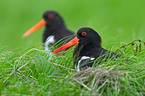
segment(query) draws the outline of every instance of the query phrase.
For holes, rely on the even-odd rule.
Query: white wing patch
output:
[[[80,70],[80,69],[79,66],[80,68],[80,63],[81,61],[86,59],[95,60],[95,58],[92,58],[88,56],[82,56],[80,60],[78,62],[77,68],[77,72],[81,71]],[[75,67],[76,69],[76,64]]]
[[[50,36],[46,39],[45,46],[45,51],[48,51],[49,50],[48,46],[50,43],[54,43],[55,41],[54,36],[52,35]]]

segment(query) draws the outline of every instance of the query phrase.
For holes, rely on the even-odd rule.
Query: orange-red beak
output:
[[[80,43],[78,41],[80,40],[76,37],[64,45],[55,50],[52,54],[55,54],[68,48],[74,45]]]
[[[46,22],[43,18],[42,20],[30,29],[26,32],[24,33],[22,37],[24,37],[22,38],[26,37],[34,32],[44,26],[45,26]]]

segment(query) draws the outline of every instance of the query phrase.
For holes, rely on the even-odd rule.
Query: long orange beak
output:
[[[34,32],[44,26],[45,26],[46,22],[43,18],[40,22],[33,26],[33,27],[23,34],[22,38],[23,36],[23,38],[26,37]]]
[[[80,40],[76,37],[64,45],[55,50],[52,54],[55,54],[68,48],[74,45],[80,43],[78,41]]]

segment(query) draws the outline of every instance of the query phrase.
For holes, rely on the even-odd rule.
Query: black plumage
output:
[[[77,33],[77,37],[76,37],[72,40],[66,44],[62,46],[53,52],[53,54],[57,53],[73,45],[78,44],[73,53],[74,62],[75,68],[77,68],[78,71],[83,68],[89,67],[93,67],[92,66],[95,60],[99,65],[102,61],[103,60],[107,61],[107,59],[114,58],[119,58],[121,55],[114,52],[109,51],[103,48],[102,49],[101,42],[101,38],[99,34],[94,30],[90,28],[86,27],[83,28],[80,28]]]
[[[94,30],[90,28],[86,27],[84,28],[79,29],[77,33],[77,37],[79,40],[79,42],[73,53],[74,61],[75,66],[79,65],[77,64],[80,63],[80,68],[89,67],[91,67],[96,59],[99,57],[99,59],[98,59],[99,61],[95,61],[99,64],[101,63],[104,58],[106,62],[108,60],[106,59],[113,58],[111,57],[116,58],[117,58],[121,56],[121,55],[118,54],[107,50],[103,48],[102,49],[101,42],[102,41],[100,35]],[[86,59],[79,61],[81,62],[77,62],[84,56],[87,57],[91,57]],[[84,31],[86,35],[83,35],[83,33]],[[92,60],[90,59],[93,58]]]
[[[42,39],[43,43],[44,43],[49,36],[54,35],[55,41],[54,43],[65,37],[69,35],[73,35],[74,33],[66,28],[66,26],[62,18],[57,12],[53,11],[47,11],[43,14],[43,18],[46,22],[45,29],[43,35],[43,41]]]
[[[46,11],[45,13],[44,11],[43,18],[39,23],[38,23],[26,32],[24,33],[23,37],[25,37],[31,34],[40,28],[44,26],[45,26],[45,27],[42,38],[42,42],[45,43],[45,50],[48,50],[48,46],[52,45],[63,38],[70,35],[73,35],[74,33],[66,28],[66,26],[62,18],[57,12],[53,11]],[[64,39],[67,40],[67,39],[70,40],[69,38]]]

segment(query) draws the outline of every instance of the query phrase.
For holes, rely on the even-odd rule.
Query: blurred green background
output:
[[[81,27],[91,27],[94,29],[101,35],[103,43],[103,46],[107,48],[107,47],[111,48],[108,45],[112,46],[113,45],[119,46],[124,42],[128,43],[135,39],[138,39],[145,40],[145,0],[0,0],[0,47],[6,47],[6,49],[10,50],[14,50],[18,48],[26,48],[41,43],[43,28],[42,28],[35,33],[26,38],[22,39],[21,37],[24,32],[25,32],[35,24],[41,20],[43,12],[47,10],[56,10],[63,18],[66,24],[69,29],[75,32]]]

